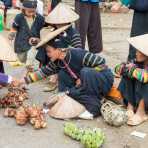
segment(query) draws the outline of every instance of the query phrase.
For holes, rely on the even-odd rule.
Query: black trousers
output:
[[[148,112],[148,85],[146,82],[145,84],[138,81],[134,79],[130,79],[126,77],[123,77],[121,80],[121,81],[119,85],[119,89],[121,92],[124,98],[124,101],[127,106],[127,104],[128,102],[133,105],[133,106],[137,108],[141,99],[144,99],[145,107],[145,108]]]
[[[4,73],[4,68],[3,63],[4,62],[0,61],[0,72],[3,73]]]
[[[51,5],[51,9],[53,10],[60,1],[61,3],[61,0],[52,0]]]
[[[89,49],[90,52],[97,53],[101,52],[103,48],[102,41],[102,32],[101,25],[100,12],[98,4],[95,4],[83,3],[78,0],[75,0],[75,6],[76,12],[80,15],[80,19],[76,22],[76,27],[80,34],[80,35],[82,42],[82,46],[85,50],[86,37],[87,37]]]
[[[63,92],[67,90],[71,91],[70,92],[69,96],[76,100],[77,101],[81,104],[85,106],[87,110],[95,116],[101,115],[100,114],[101,101],[103,95],[104,97],[110,90],[112,86],[113,82],[113,76],[112,72],[108,69],[101,72],[98,72],[92,68],[84,67],[83,67],[80,72],[80,75],[81,85],[79,88],[75,87],[75,81],[65,70],[61,69],[58,74],[59,84],[59,91]]]
[[[131,32],[131,37],[132,37],[145,34],[148,33],[148,12],[137,12],[135,11],[134,13]],[[128,61],[131,61],[135,59],[136,57],[136,49],[132,46],[130,44],[128,59]]]

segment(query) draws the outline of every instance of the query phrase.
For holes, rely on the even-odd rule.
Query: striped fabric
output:
[[[81,37],[80,39],[80,34],[77,33],[73,35],[71,41],[71,46],[75,48],[82,48]]]
[[[98,55],[88,52],[87,52],[84,57],[83,60],[83,65],[89,67],[95,67],[102,64],[105,64],[105,59],[101,57]]]
[[[143,83],[148,83],[148,70],[144,69],[136,68],[133,72],[132,77]]]
[[[132,79],[134,78],[135,79],[143,83],[148,83],[148,69],[145,69],[137,68],[135,64],[132,65],[134,66],[128,67],[124,64],[126,63],[121,63],[123,64],[118,64],[115,68],[115,73],[117,74],[126,76]]]
[[[51,62],[47,63],[49,64],[43,67],[37,71],[32,73],[28,73],[28,74],[25,78],[26,83],[30,83],[38,81],[44,79],[48,76],[54,74],[56,74],[58,72],[58,68],[54,63],[50,61]]]
[[[82,61],[81,60],[83,61],[82,66],[87,67],[85,66],[95,68],[96,71],[100,71],[105,69],[108,68],[105,64],[105,59],[100,57],[100,56],[93,54],[89,52],[85,52],[84,50],[77,51],[79,50],[77,49],[75,50],[75,54],[76,58],[78,55],[77,56],[78,52],[80,54],[84,53],[84,55],[80,58],[83,58],[78,60]],[[59,65],[56,63],[50,61],[47,66],[43,67],[37,71],[33,73],[29,73],[26,77],[25,79],[26,83],[30,83],[35,82],[39,80],[43,79],[50,75],[58,73],[58,72],[60,69]]]

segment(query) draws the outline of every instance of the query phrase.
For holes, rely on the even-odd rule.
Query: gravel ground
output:
[[[3,109],[0,112],[0,148],[59,148],[81,148],[83,146],[67,137],[63,133],[63,123],[66,121],[56,120],[47,116],[48,128],[41,130],[34,130],[29,124],[21,127],[16,125],[15,121],[13,119],[5,118],[3,116]],[[101,54],[107,59],[107,63],[112,67],[116,64],[126,60],[128,53],[128,44],[125,38],[129,37],[132,16],[132,12],[128,14],[110,14],[108,13],[102,14],[103,39],[104,43],[104,50]],[[148,143],[148,139],[147,135],[144,139],[140,139],[132,136],[129,134],[135,130],[142,132],[148,133],[148,124],[145,123],[137,127],[133,127],[123,126],[119,128],[112,127],[108,125],[103,121],[101,117],[100,117],[92,121],[74,120],[74,122],[81,126],[92,127],[96,127],[101,128],[104,132],[106,136],[106,140],[103,148],[147,148]],[[29,85],[30,90],[29,91],[30,101],[29,99],[28,103],[33,104],[42,104],[44,101],[49,99],[51,94],[42,92],[43,87],[46,85],[46,82],[41,82]],[[24,70],[19,68],[15,69],[12,68],[6,64],[6,68],[7,72],[13,75],[18,75],[16,76],[21,77]],[[5,93],[5,89],[1,89],[0,92],[1,95]],[[8,33],[4,32],[4,36]]]

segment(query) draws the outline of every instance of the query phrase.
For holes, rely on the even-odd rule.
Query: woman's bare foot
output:
[[[127,111],[128,120],[130,120],[130,117],[131,119],[134,115],[134,107],[129,103],[128,102]]]
[[[135,126],[139,125],[148,120],[148,116],[146,114],[142,116],[141,116],[137,114],[135,114],[132,118],[128,120],[127,124],[131,126]]]

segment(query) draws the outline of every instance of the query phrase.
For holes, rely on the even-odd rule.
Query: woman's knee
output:
[[[90,76],[91,75],[93,71],[92,72],[92,68],[85,67],[81,69],[83,70],[80,71],[80,75],[83,76]]]

